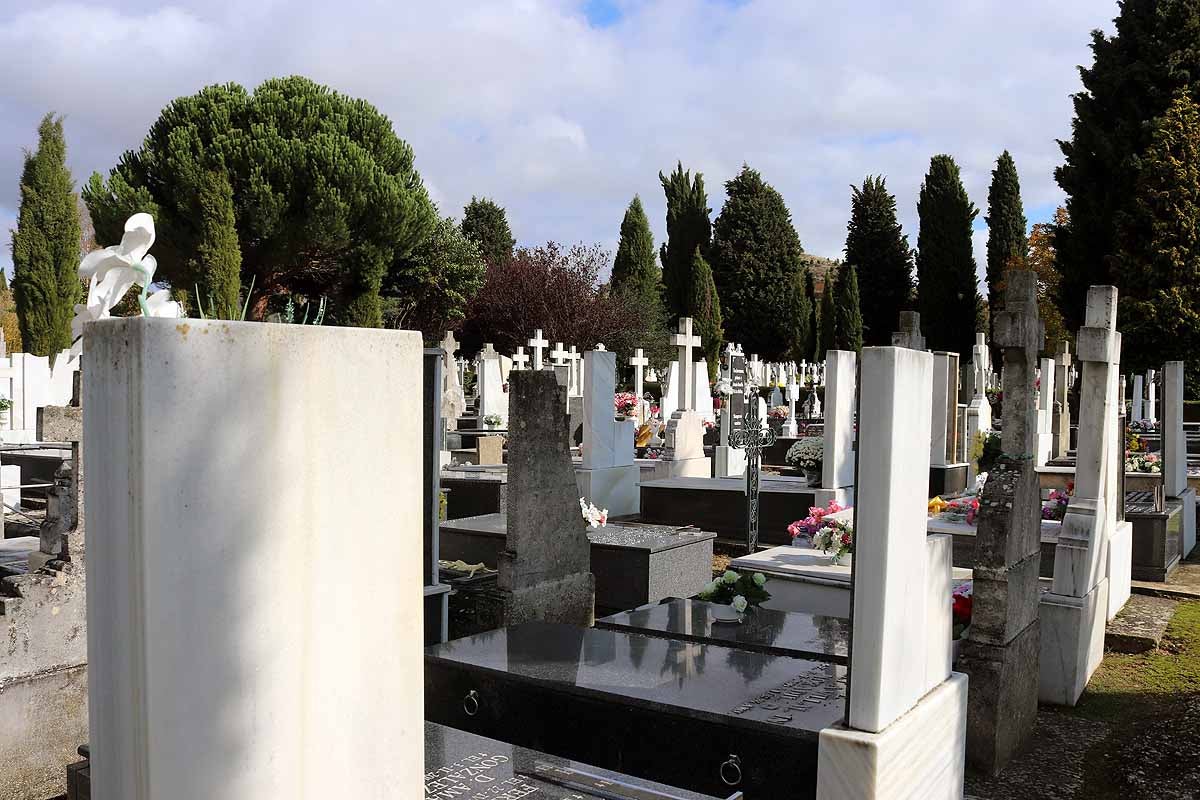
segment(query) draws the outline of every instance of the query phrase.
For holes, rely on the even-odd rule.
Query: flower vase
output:
[[[805,468],[804,473],[806,479],[810,487],[819,488],[821,481],[821,470]]]

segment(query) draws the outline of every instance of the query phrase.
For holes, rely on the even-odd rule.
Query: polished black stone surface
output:
[[[717,622],[713,613],[719,608],[728,608],[703,601],[674,598],[655,605],[616,614],[596,621],[597,627],[607,629],[723,646],[775,655],[846,664],[849,621],[843,618],[758,608],[750,610],[740,623]]]
[[[703,795],[628,776],[428,722],[425,726],[425,800],[452,798],[459,800],[503,800],[507,798],[529,798],[533,800],[583,800],[619,798],[623,800],[716,800],[712,795]],[[741,797],[740,793],[727,796],[732,800]]]
[[[844,704],[846,667],[819,661],[774,656],[751,651],[608,630],[547,623],[528,623],[426,648],[426,671],[444,666],[500,675],[507,681],[536,685],[554,691],[734,726],[764,727],[790,735],[813,739],[820,730],[841,719]]]

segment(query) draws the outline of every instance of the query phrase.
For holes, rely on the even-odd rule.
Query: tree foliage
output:
[[[861,277],[860,298],[863,342],[868,345],[887,346],[897,325],[900,312],[911,307],[913,286],[913,268],[912,251],[897,219],[896,200],[887,190],[884,177],[867,176],[861,188],[852,186],[851,211],[845,250],[846,263],[852,265]]]
[[[487,263],[504,261],[512,257],[515,244],[507,218],[505,209],[488,198],[477,198],[473,196],[470,202],[465,206],[461,229],[466,238],[476,244],[483,259]]]
[[[816,355],[816,361],[824,360],[826,352],[831,349],[837,349],[835,344],[836,314],[834,299],[836,278],[838,270],[832,269],[826,273],[824,287],[820,303],[819,325],[820,329],[820,339]]]
[[[1138,298],[1137,277],[1127,272],[1130,262],[1154,263],[1153,252],[1159,246],[1152,240],[1138,240],[1139,228],[1122,220],[1139,214],[1134,205],[1141,203],[1139,187],[1143,171],[1156,160],[1146,153],[1158,131],[1150,122],[1164,116],[1181,89],[1200,97],[1200,3],[1195,0],[1122,0],[1115,22],[1116,32],[1110,37],[1097,30],[1092,32],[1093,65],[1080,70],[1084,90],[1073,95],[1074,113],[1071,140],[1060,143],[1066,162],[1056,170],[1057,181],[1067,195],[1068,224],[1055,232],[1062,281],[1060,306],[1071,330],[1081,326],[1089,285],[1110,284],[1118,286],[1122,307]],[[1137,352],[1141,332],[1126,331],[1122,346]],[[1190,301],[1181,296],[1174,299],[1185,304]]]
[[[465,308],[484,284],[485,268],[478,246],[464,234],[451,217],[440,218],[428,237],[407,256],[394,262],[383,282],[381,291],[384,301],[385,324],[389,327],[422,331],[427,340],[438,340],[447,329],[458,327],[465,318]]]
[[[1061,280],[1058,268],[1054,233],[1057,227],[1067,224],[1066,210],[1060,206],[1055,213],[1053,223],[1039,223],[1032,226],[1028,241],[1028,253],[1024,260],[1014,259],[1009,268],[1020,268],[1034,271],[1038,277],[1038,299],[1039,315],[1045,327],[1044,356],[1052,357],[1058,350],[1060,343],[1071,338],[1057,303]],[[1003,281],[997,288],[1003,292]]]
[[[662,244],[660,254],[662,265],[663,298],[669,323],[674,324],[680,317],[688,315],[688,304],[693,295],[693,258],[697,248],[705,260],[711,264],[710,250],[712,230],[708,200],[702,176],[699,172],[693,177],[689,171],[684,171],[680,161],[670,176],[659,175],[666,198],[666,221],[667,241]]]
[[[917,256],[918,304],[927,345],[932,350],[954,351],[968,358],[974,343],[977,287],[976,267],[972,249],[972,223],[978,212],[967,196],[957,164],[950,155],[936,155],[931,160],[930,168],[921,186],[918,207],[920,225]]]
[[[1027,253],[1028,242],[1026,233],[1027,223],[1023,210],[1018,173],[1011,155],[1006,149],[997,160],[988,193],[988,213],[985,219],[988,226],[986,278],[987,301],[990,311],[1003,308],[1003,297],[999,288],[1004,272],[1015,261],[1023,261]],[[989,330],[989,342],[995,339]]]
[[[801,360],[820,361],[820,335],[818,319],[818,302],[815,291],[815,282],[811,269],[805,271],[804,280],[805,286],[804,293],[808,306],[808,314],[806,322],[804,340],[809,344]]]
[[[1200,109],[1187,92],[1179,91],[1165,114],[1152,125],[1151,142],[1144,154],[1131,208],[1117,217],[1121,244],[1116,260],[1126,281],[1127,293],[1121,298],[1119,323],[1124,334],[1122,363],[1138,372],[1170,360],[1184,360],[1191,379],[1189,393],[1200,391],[1200,363],[1197,354],[1200,343]]]
[[[722,316],[719,298],[710,267],[697,248],[693,256],[692,273],[692,295],[689,302],[689,312],[696,324],[696,333],[701,336],[701,349],[705,358],[710,380],[714,380],[719,367],[720,353],[723,342]]]
[[[745,165],[740,173],[725,184],[727,199],[714,225],[711,261],[714,278],[721,301],[727,339],[742,344],[746,351],[760,354],[769,361],[797,358],[809,350],[811,343],[801,339],[810,313],[804,291],[802,248],[782,196],[761,178],[761,174]]]
[[[657,261],[657,256],[648,220],[639,197],[635,195],[624,215],[610,283],[613,291],[623,293],[638,302],[644,303],[656,314],[662,314],[662,273]]]
[[[223,319],[239,319],[242,306],[241,285],[241,253],[237,235],[232,188],[225,174],[218,170],[208,170],[200,177],[196,198],[197,247],[191,269],[199,279],[195,289],[197,302],[201,304],[206,315]]]
[[[488,264],[483,285],[469,304],[461,338],[464,353],[476,352],[487,342],[492,342],[498,351],[509,353],[525,343],[539,327],[547,340],[576,346],[582,351],[603,342],[610,351],[630,352],[637,347],[663,347],[659,323],[645,307],[599,284],[600,269],[608,264],[609,254],[598,245],[575,245],[568,249],[552,242],[535,248],[519,247],[509,261]]]
[[[833,349],[861,352],[863,344],[863,328],[860,301],[859,287],[855,267],[847,262],[838,272],[837,280],[833,290]]]
[[[214,85],[170,103],[156,120],[139,150],[127,152],[105,180],[95,173],[83,191],[100,243],[117,242],[126,217],[141,210],[155,215],[157,236],[154,252],[160,266],[155,279],[186,290],[205,279],[194,256],[199,251],[204,227],[194,214],[206,174],[223,171],[231,187],[237,236],[241,253],[241,285],[255,284],[251,316],[262,319],[275,301],[294,295],[330,298],[330,322],[375,327],[382,323],[379,291],[385,274],[428,237],[438,217],[416,170],[412,148],[396,136],[390,120],[365,101],[349,98],[300,76],[269,80],[250,93],[237,84]]]
[[[20,201],[16,227],[12,235],[13,278],[12,291],[21,337],[26,352],[42,356],[51,356],[71,346],[71,323],[74,305],[81,297],[81,284],[77,274],[80,257],[80,227],[72,178],[66,164],[66,146],[61,119],[47,113],[39,127],[39,144],[34,152],[26,152],[20,184]]]

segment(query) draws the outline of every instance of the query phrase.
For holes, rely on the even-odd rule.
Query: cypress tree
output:
[[[819,361],[820,335],[818,323],[818,303],[815,292],[815,283],[811,269],[806,269],[805,274],[805,295],[808,305],[808,313],[805,337],[807,344],[806,351],[802,360],[810,360]]]
[[[1189,380],[1185,381],[1191,396],[1200,388],[1200,363],[1196,362],[1200,338],[1200,109],[1186,91],[1178,91],[1166,113],[1152,124],[1151,141],[1142,158],[1142,165],[1130,213],[1119,217],[1121,246],[1116,260],[1131,287],[1130,297],[1121,297],[1119,328],[1123,332],[1122,363],[1137,372],[1169,360],[1185,360]]]
[[[913,269],[912,252],[897,217],[895,197],[887,191],[884,177],[867,176],[861,188],[852,186],[852,205],[845,250],[846,262],[863,274],[861,288],[861,314],[864,344],[880,346],[888,346],[901,311],[910,308],[913,286]]]
[[[815,360],[820,361],[825,359],[826,352],[831,349],[836,349],[835,343],[836,317],[834,297],[837,270],[831,269],[826,273],[820,306],[820,336]]]
[[[695,279],[692,273],[693,258],[697,248],[707,262],[710,257],[711,233],[710,210],[702,175],[698,172],[694,177],[677,162],[677,168],[668,176],[658,173],[666,198],[666,219],[667,241],[661,246],[663,297],[669,323],[674,325],[681,316],[685,316],[694,291],[692,285]]]
[[[858,282],[854,265],[847,264],[839,271],[834,293],[834,310],[833,339],[834,349],[861,352],[863,344],[863,331]]]
[[[13,296],[25,351],[40,356],[52,356],[71,345],[71,323],[74,305],[81,297],[81,284],[77,274],[81,253],[81,233],[72,179],[66,164],[66,148],[61,119],[47,113],[39,127],[39,144],[36,152],[26,152],[20,186],[20,203],[16,228],[12,236],[13,270]]]
[[[694,320],[696,333],[703,338],[701,348],[705,357],[710,381],[715,379],[719,366],[720,352],[723,342],[722,317],[719,298],[710,267],[698,248],[694,251],[691,272],[692,276],[691,291],[688,313]]]
[[[506,211],[489,198],[478,198],[472,196],[471,201],[465,206],[461,228],[465,237],[477,245],[486,263],[503,263],[512,258],[515,243],[506,216]]]
[[[920,224],[917,255],[918,303],[928,349],[952,351],[968,357],[974,342],[977,287],[976,266],[972,251],[972,223],[978,212],[968,197],[962,183],[958,166],[949,155],[937,155],[932,158],[929,171],[921,187],[918,208]]]
[[[620,230],[620,236],[613,267],[611,282],[612,289],[634,298],[641,304],[653,310],[656,317],[661,313],[662,299],[662,275],[657,262],[652,233],[640,199],[636,194],[624,215]]]
[[[997,160],[988,193],[988,213],[985,218],[988,228],[986,278],[987,301],[990,319],[994,319],[994,312],[1003,309],[1003,296],[1001,288],[1004,273],[1007,268],[1024,263],[1028,253],[1028,243],[1026,235],[1027,221],[1023,212],[1018,173],[1011,155],[1006,149]],[[988,341],[994,341],[994,331],[988,330]],[[993,358],[999,353],[994,348]]]
[[[1083,91],[1073,95],[1074,115],[1071,140],[1059,142],[1066,162],[1056,170],[1056,179],[1067,196],[1068,223],[1055,231],[1057,257],[1062,278],[1059,304],[1070,330],[1082,324],[1088,286],[1107,283],[1118,286],[1121,306],[1141,292],[1134,277],[1125,273],[1129,255],[1140,250],[1139,260],[1150,264],[1155,242],[1131,240],[1132,231],[1121,219],[1133,214],[1141,172],[1148,161],[1143,156],[1155,133],[1149,122],[1165,115],[1178,89],[1187,89],[1194,98],[1200,95],[1200,4],[1194,0],[1123,0],[1115,20],[1116,34],[1110,37],[1097,30],[1092,32],[1093,65],[1080,70]],[[1122,347],[1138,345],[1125,338]]]
[[[788,359],[807,350],[801,338],[809,312],[803,289],[802,248],[782,196],[761,178],[761,174],[745,165],[739,175],[725,183],[727,199],[715,223],[711,259],[716,286],[721,298],[727,338],[770,360]]]
[[[198,237],[194,269],[199,277],[197,302],[201,304],[206,315],[227,319],[239,319],[241,311],[241,252],[236,229],[232,187],[224,171],[208,170],[200,180],[197,199],[197,215]]]
[[[6,293],[9,291],[9,287],[7,273],[0,269],[0,293]]]

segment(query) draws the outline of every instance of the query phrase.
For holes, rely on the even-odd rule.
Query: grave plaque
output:
[[[730,434],[743,430],[744,424],[743,418],[746,408],[746,400],[745,395],[747,383],[747,372],[746,359],[743,354],[735,352],[730,354],[729,361],[729,375],[732,392],[727,401],[730,407]]]

